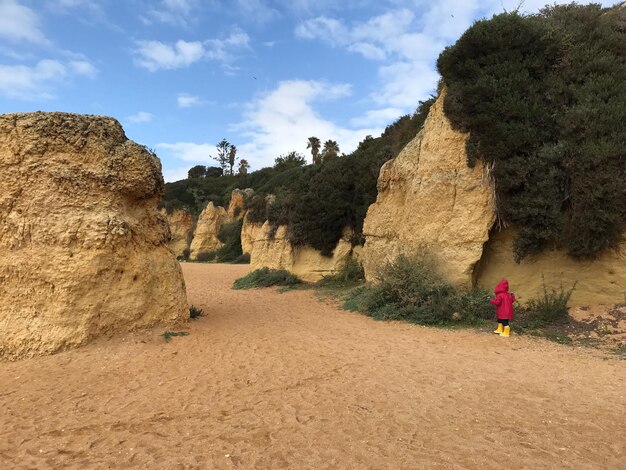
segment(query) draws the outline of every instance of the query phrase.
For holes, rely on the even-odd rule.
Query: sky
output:
[[[294,150],[310,158],[306,145],[309,136],[338,141],[341,151],[350,154],[367,135],[377,136],[400,116],[414,112],[419,102],[434,94],[438,78],[434,62],[443,48],[454,43],[475,20],[518,8],[520,0],[152,0],[0,0],[0,113],[54,111],[112,116],[120,122],[129,138],[154,150],[162,161],[165,181],[182,180],[193,165],[215,165],[216,145],[223,137],[238,148],[237,157],[246,159],[253,170],[273,165],[275,158]],[[522,12],[537,12],[547,0],[529,0],[521,3]],[[608,7],[616,1],[599,2]]]

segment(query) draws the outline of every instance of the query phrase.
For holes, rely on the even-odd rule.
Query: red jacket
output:
[[[496,296],[497,297],[490,299],[490,303],[497,306],[496,312],[497,318],[500,319],[512,320],[514,315],[513,303],[515,300],[514,294],[508,292],[509,287],[507,279],[504,279],[496,286],[495,291]]]

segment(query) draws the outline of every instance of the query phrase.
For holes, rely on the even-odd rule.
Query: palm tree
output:
[[[250,167],[250,166],[246,159],[242,159],[239,163],[238,174],[241,175],[247,175],[248,170]]]
[[[322,151],[321,160],[324,162],[330,158],[334,158],[338,156],[340,150],[337,142],[333,140],[327,140],[324,144],[324,146]]]
[[[308,140],[307,149],[310,148],[311,150],[312,158],[312,162],[315,164],[319,164],[321,163],[321,159],[319,157],[319,153],[321,142],[319,138],[312,136],[314,137],[309,137]]]

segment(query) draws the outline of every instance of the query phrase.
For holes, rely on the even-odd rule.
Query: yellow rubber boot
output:
[[[498,334],[502,334],[503,332],[503,325],[502,323],[498,323],[497,329],[493,331],[493,333]]]
[[[504,326],[503,332],[501,334],[502,337],[509,337],[510,335],[510,326],[506,326],[505,328]]]

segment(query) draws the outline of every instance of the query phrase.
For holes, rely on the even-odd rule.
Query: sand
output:
[[[11,363],[0,363],[0,468],[75,469],[123,468],[274,469],[518,469],[611,469],[626,468],[626,361],[589,349],[573,348],[537,339],[516,336],[506,339],[485,332],[434,329],[400,323],[384,323],[338,309],[330,301],[320,301],[312,291],[230,290],[231,281],[246,273],[247,266],[186,264],[184,270],[190,302],[208,314],[184,326],[189,335],[164,342],[162,328],[103,339],[77,350]]]

